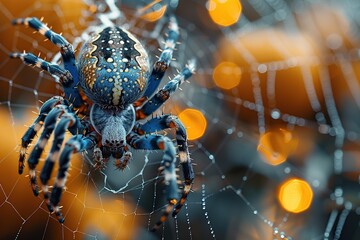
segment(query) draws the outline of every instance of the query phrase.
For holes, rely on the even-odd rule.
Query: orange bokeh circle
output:
[[[207,126],[207,122],[206,119],[201,111],[200,111],[196,109],[188,108],[180,112],[178,116],[179,118],[185,126],[187,130],[188,138],[190,140],[194,140],[199,138],[202,137],[205,132]]]
[[[208,3],[208,11],[211,18],[215,23],[221,26],[229,26],[237,22],[240,16],[242,11],[242,7],[240,1],[238,0],[210,0]]]
[[[301,179],[296,178],[292,178],[282,183],[278,195],[278,199],[281,205],[286,211],[294,213],[298,213],[302,212],[306,210],[310,207],[312,201],[313,195],[312,189],[309,184],[305,181]]]

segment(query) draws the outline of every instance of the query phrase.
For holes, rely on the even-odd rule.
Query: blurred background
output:
[[[360,2],[355,0],[338,1],[334,0],[188,0],[143,0],[139,1],[121,0],[2,0],[0,4],[0,165],[0,239],[175,239],[360,239],[360,120]],[[157,171],[162,153],[135,152],[129,169],[123,172],[116,171],[111,162],[104,171],[94,171],[92,153],[73,156],[70,174],[61,202],[66,220],[63,226],[48,212],[41,195],[35,198],[31,191],[26,168],[23,175],[18,175],[17,170],[20,139],[35,118],[42,101],[62,92],[55,79],[48,74],[24,65],[19,60],[9,59],[9,53],[27,51],[60,65],[59,49],[30,28],[10,25],[13,18],[33,16],[44,19],[56,32],[63,34],[78,50],[91,33],[113,23],[132,31],[145,46],[153,64],[162,46],[170,14],[177,17],[181,30],[180,42],[164,83],[186,64],[189,59],[195,58],[197,62],[196,75],[177,92],[165,106],[164,112],[178,115],[187,127],[196,177],[192,192],[177,218],[170,217],[158,232],[152,234],[148,231],[159,218],[165,204],[161,178]],[[47,149],[41,160],[46,158]]]

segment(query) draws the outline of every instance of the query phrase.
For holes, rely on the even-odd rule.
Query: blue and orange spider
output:
[[[59,222],[63,224],[64,218],[58,205],[64,188],[71,157],[73,153],[93,150],[94,156],[95,168],[102,169],[109,159],[114,159],[116,168],[123,170],[132,158],[130,149],[153,150],[164,150],[160,168],[165,181],[165,192],[168,203],[160,219],[155,225],[153,230],[157,230],[173,210],[173,217],[178,213],[185,202],[193,184],[194,173],[188,150],[187,136],[185,127],[177,117],[172,115],[164,115],[151,119],[144,123],[139,120],[147,118],[162,105],[181,84],[193,74],[195,66],[192,60],[187,66],[161,89],[155,93],[170,63],[179,35],[179,30],[175,17],[169,17],[169,28],[164,47],[160,56],[150,72],[150,65],[147,53],[143,46],[136,37],[126,30],[120,27],[107,27],[100,32],[92,35],[83,45],[76,61],[73,47],[65,38],[49,29],[43,22],[36,18],[27,18],[15,19],[12,23],[29,26],[37,31],[59,47],[62,56],[63,66],[52,64],[30,53],[11,53],[11,58],[20,58],[26,64],[38,67],[59,78],[65,97],[55,96],[45,102],[40,109],[39,115],[23,136],[21,146],[18,170],[19,174],[23,173],[27,148],[39,130],[44,128],[27,160],[32,190],[36,197],[39,193],[39,188],[37,184],[36,169],[41,155],[51,135],[54,134],[54,140],[41,172],[40,177],[45,201],[50,212],[54,212]],[[184,180],[182,195],[179,199],[176,171],[176,148],[168,137],[156,133],[166,129],[175,129],[179,160],[182,167]],[[58,172],[51,193],[49,191],[48,182],[56,161],[59,162]],[[67,130],[74,135],[62,147],[65,133]]]

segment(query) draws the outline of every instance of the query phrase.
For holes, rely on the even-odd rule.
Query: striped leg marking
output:
[[[64,74],[60,74],[60,76],[55,72],[60,71],[57,65],[52,66],[52,64],[45,62],[44,66],[41,66],[44,60],[39,60],[40,67],[49,72],[60,77],[63,76],[62,83],[66,97],[73,103],[74,107],[79,107],[84,103],[77,88],[79,82],[79,78],[76,63],[75,54],[72,46],[65,38],[58,34],[52,31],[48,26],[38,19],[34,17],[29,18],[23,18],[15,19],[11,22],[15,25],[22,25],[29,26],[37,31],[44,36],[53,43],[60,47],[60,51],[62,56],[63,61],[65,70],[61,69],[63,71],[67,71],[64,78]],[[11,55],[13,57],[20,57],[20,54],[16,53]],[[33,56],[29,56],[28,59],[33,59]],[[49,70],[47,66],[51,66]]]
[[[52,146],[49,154],[46,159],[45,163],[42,169],[40,176],[45,201],[50,212],[54,211],[49,201],[48,181],[50,178],[55,162],[59,159],[60,151],[67,129],[74,127],[76,128],[76,132],[82,132],[80,121],[74,113],[70,112],[66,112],[60,116],[60,120],[57,124],[54,131],[54,138]]]
[[[63,37],[55,32],[52,31],[48,26],[38,19],[34,17],[31,17],[27,18],[21,18],[15,19],[11,22],[15,25],[22,25],[29,26],[37,31],[44,36],[53,43],[57,45],[57,46],[61,48],[61,52],[64,63],[65,69],[69,70],[73,76],[77,79],[77,73],[75,63],[75,56],[73,48],[71,44]]]
[[[23,18],[13,19],[12,22],[13,25],[22,25],[29,26],[47,38],[53,43],[60,47],[65,47],[63,46],[69,45],[69,42],[59,34],[58,34],[54,32],[45,24],[37,18],[35,17],[30,17],[26,18]]]
[[[18,174],[22,174],[25,166],[24,163],[26,158],[26,154],[28,147],[38,132],[42,127],[44,123],[44,120],[49,112],[57,105],[62,104],[66,104],[64,99],[63,98],[59,96],[55,96],[45,102],[40,109],[40,112],[38,116],[33,123],[28,129],[23,136],[21,140],[22,141],[20,151],[19,159]]]
[[[146,117],[150,115],[154,112],[161,106],[163,105],[165,101],[169,99],[172,93],[174,93],[179,86],[186,80],[191,77],[193,73],[195,70],[195,63],[194,61],[190,61],[183,70],[170,81],[160,90],[142,106],[140,107],[136,110],[136,116],[137,120],[146,118]]]
[[[160,219],[154,226],[151,231],[155,231],[166,221],[167,217],[173,209],[173,206],[177,203],[178,195],[178,191],[177,178],[175,166],[176,156],[176,151],[172,141],[168,138],[161,135],[140,136],[134,133],[130,133],[128,137],[127,141],[134,149],[151,150],[163,150],[164,152],[163,158],[161,162],[161,166],[160,168],[164,177],[165,187],[165,192],[168,203]]]
[[[63,105],[56,105],[49,113],[45,118],[44,129],[39,138],[36,144],[29,157],[28,162],[30,178],[31,185],[33,192],[35,196],[38,196],[39,192],[37,183],[36,178],[36,167],[39,161],[39,159],[55,127],[57,119],[59,115],[67,111],[67,106]]]
[[[12,58],[17,58],[21,59],[24,63],[31,66],[35,66],[43,70],[47,71],[47,72],[60,78],[60,82],[64,85],[72,84],[70,83],[74,81],[73,80],[72,76],[69,71],[63,69],[59,66],[55,64],[52,64],[38,57],[31,53],[11,53],[10,56]]]
[[[181,199],[177,204],[173,213],[173,216],[177,215],[186,201],[188,195],[191,189],[193,183],[194,177],[194,172],[191,159],[189,155],[186,130],[183,124],[176,116],[168,115],[164,115],[158,118],[154,118],[143,124],[138,124],[134,127],[133,131],[141,135],[148,133],[152,133],[163,130],[170,129],[176,129],[176,138],[180,163],[182,165],[183,175],[185,180],[184,183],[184,187]]]
[[[64,218],[60,210],[59,204],[66,181],[67,177],[68,169],[70,165],[70,161],[72,153],[81,152],[90,149],[95,146],[96,142],[96,138],[91,135],[87,137],[80,135],[76,135],[69,139],[66,143],[63,150],[60,155],[59,166],[58,173],[51,193],[50,200],[50,209],[54,210],[58,220],[61,224],[64,222]]]

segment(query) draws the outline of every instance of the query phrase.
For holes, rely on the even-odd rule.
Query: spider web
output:
[[[8,239],[60,239],[81,238],[88,239],[127,238],[200,239],[225,238],[258,239],[356,239],[360,236],[359,221],[359,182],[358,145],[360,130],[357,120],[360,114],[359,83],[359,31],[360,19],[357,14],[360,4],[355,1],[343,1],[340,7],[336,1],[323,2],[270,0],[242,1],[243,12],[238,24],[222,29],[210,24],[205,1],[167,1],[168,10],[176,13],[181,29],[181,44],[175,54],[175,59],[166,75],[171,76],[191,58],[197,59],[197,74],[175,94],[163,110],[177,115],[182,108],[193,108],[200,110],[207,119],[207,128],[204,137],[190,142],[190,153],[195,162],[196,177],[193,191],[184,207],[176,218],[171,217],[155,235],[147,232],[159,218],[165,203],[161,180],[157,170],[162,154],[135,152],[130,168],[123,172],[115,171],[111,163],[103,172],[93,171],[91,153],[73,157],[69,178],[61,201],[66,222],[61,226],[54,216],[49,214],[40,197],[33,198],[27,176],[17,174],[18,147],[22,135],[35,117],[41,103],[52,96],[61,94],[60,88],[49,75],[8,58],[10,52],[26,50],[35,54],[39,52],[50,61],[59,63],[58,49],[38,34],[31,34],[31,30],[10,25],[12,18],[32,16],[45,16],[45,20],[78,48],[81,42],[100,26],[114,23],[128,28],[140,38],[151,56],[157,55],[167,27],[166,16],[152,24],[144,21],[137,11],[151,1],[89,1],[40,1],[0,2],[0,85],[1,89],[0,102],[1,119],[0,196],[1,237]],[[281,128],[298,135],[299,150],[282,165],[272,166],[264,162],[257,150],[260,136],[273,128]],[[281,208],[276,198],[278,186],[286,178],[299,177],[307,180],[313,188],[314,196],[311,208],[303,214],[291,214]],[[241,61],[242,81],[248,76],[248,85],[242,85],[243,89],[219,90],[212,81],[213,70],[218,60],[236,61],[236,58],[245,59]],[[339,9],[347,18],[350,28],[340,34],[323,34],[322,21],[315,16],[322,13],[324,18],[337,17],[335,11],[320,11],[325,8]],[[309,43],[296,40],[310,37],[326,48],[305,56],[294,53],[293,46],[289,47],[279,31],[296,35],[295,44]],[[266,29],[270,31],[265,39],[276,52],[278,58],[264,58],[246,40]],[[231,54],[227,54],[227,46],[235,46]],[[339,49],[339,41],[347,47]],[[297,73],[289,73],[294,68]],[[162,7],[161,3],[153,7]]]

